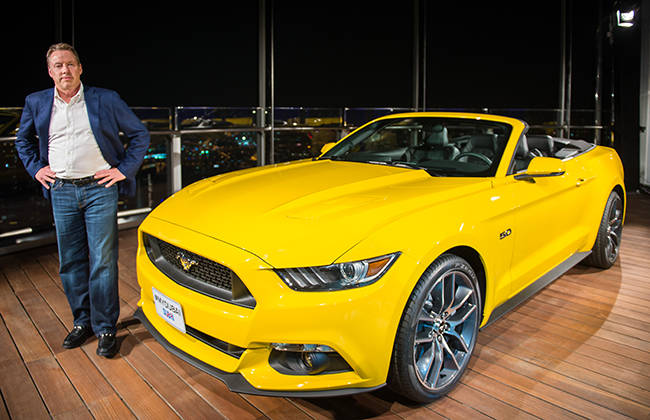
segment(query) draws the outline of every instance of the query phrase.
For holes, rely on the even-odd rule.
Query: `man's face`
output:
[[[80,77],[82,73],[82,67],[72,52],[65,50],[58,50],[51,54],[48,61],[48,73],[53,80],[57,88],[61,91],[68,91],[76,89],[80,84]]]

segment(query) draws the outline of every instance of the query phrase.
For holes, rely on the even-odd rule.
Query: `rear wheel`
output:
[[[585,263],[594,266],[602,268],[609,268],[614,264],[618,256],[623,226],[623,202],[621,197],[616,191],[612,191],[608,198],[599,228],[596,240],[589,257],[585,259]]]
[[[454,255],[446,254],[437,259],[423,274],[413,291],[405,308],[396,337],[389,381],[395,391],[414,401],[427,402],[446,394],[455,386],[466,368],[474,347],[480,321],[481,301],[477,278],[471,266],[463,259]]]

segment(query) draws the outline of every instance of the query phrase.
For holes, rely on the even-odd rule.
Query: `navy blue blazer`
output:
[[[136,190],[135,176],[142,162],[150,141],[148,130],[115,91],[99,88],[84,86],[84,95],[91,128],[102,155],[109,165],[118,169],[127,178],[117,184],[121,195],[134,195]],[[49,165],[48,154],[49,129],[54,97],[54,87],[27,95],[15,144],[19,156],[29,174],[33,177],[42,168]],[[120,130],[130,139],[126,150],[119,137]],[[43,188],[44,197],[49,198],[49,190]]]

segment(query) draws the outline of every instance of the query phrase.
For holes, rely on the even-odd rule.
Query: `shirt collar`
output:
[[[84,101],[84,88],[83,83],[80,82],[80,85],[79,90],[71,99],[69,104],[73,104],[77,102]],[[56,87],[54,89],[54,96],[55,100],[58,100],[64,103],[66,102],[60,97],[60,96]]]

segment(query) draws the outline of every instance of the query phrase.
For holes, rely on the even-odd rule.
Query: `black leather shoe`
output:
[[[118,349],[118,343],[116,337],[114,333],[104,333],[99,336],[99,338],[97,350],[97,354],[104,357],[111,358],[117,353]]]
[[[75,325],[72,330],[65,338],[62,346],[67,349],[77,348],[83,344],[87,339],[93,335],[92,329],[88,326],[83,326]]]

